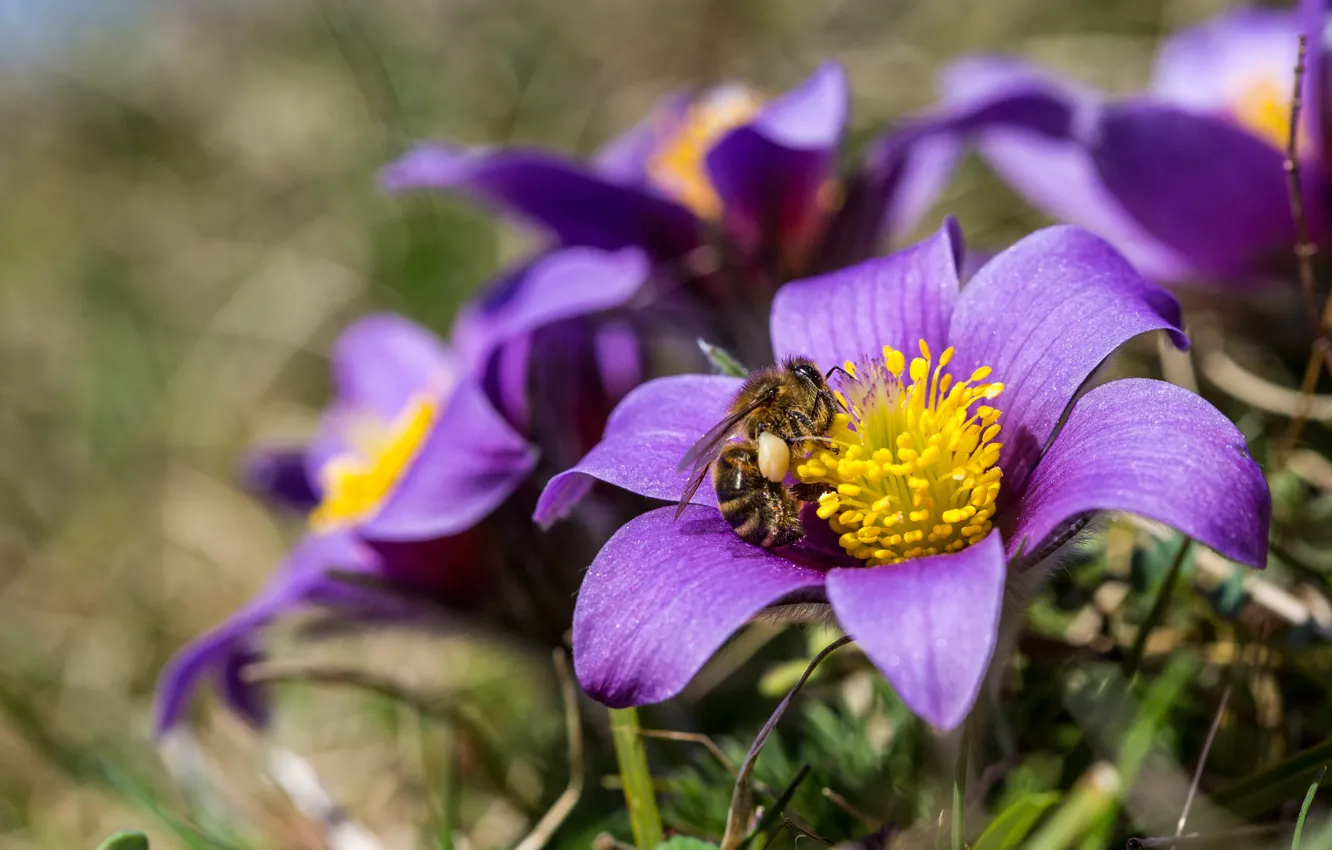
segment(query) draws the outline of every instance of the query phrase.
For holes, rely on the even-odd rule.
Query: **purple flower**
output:
[[[474,378],[462,368],[457,356],[430,332],[395,314],[378,314],[356,321],[339,337],[332,355],[336,397],[325,412],[319,430],[299,456],[288,448],[250,463],[251,473],[272,486],[275,496],[309,508],[308,530],[263,590],[230,618],[177,653],[160,676],[155,717],[157,729],[164,733],[180,720],[192,694],[205,677],[214,677],[230,706],[256,725],[266,721],[267,707],[262,691],[242,677],[244,668],[258,658],[257,633],[279,615],[317,605],[364,618],[401,616],[411,595],[464,610],[481,602],[490,587],[476,554],[472,529],[511,495],[535,467],[536,453],[493,407]],[[331,569],[361,574],[370,583],[405,591],[396,595],[328,576]]]
[[[1296,238],[1283,167],[1300,22],[1294,12],[1239,8],[1173,37],[1160,48],[1149,91],[1126,98],[1111,98],[1012,58],[974,57],[953,64],[942,76],[944,103],[957,129],[972,136],[989,164],[1033,204],[1058,218],[1087,227],[1112,242],[1144,273],[1163,281],[1250,279],[1281,269]],[[1310,102],[1298,138],[1311,225],[1319,239],[1325,238],[1327,189],[1322,158],[1320,89],[1311,73],[1305,93]]]
[[[460,149],[441,144],[422,144],[385,169],[382,183],[391,190],[456,189],[547,229],[559,243],[613,250],[632,245],[646,249],[658,262],[679,263],[705,244],[713,227],[723,230],[740,267],[802,269],[815,262],[837,263],[852,253],[867,257],[885,231],[901,232],[911,226],[951,169],[956,144],[948,139],[929,145],[922,127],[882,139],[871,146],[860,169],[843,182],[836,173],[836,160],[849,113],[849,92],[844,70],[827,62],[796,88],[767,102],[748,87],[736,83],[666,99],[642,122],[608,144],[586,165],[545,152],[519,149]]]
[[[776,551],[748,545],[721,518],[711,487],[702,487],[677,522],[674,504],[653,510],[625,524],[604,546],[585,577],[575,610],[573,638],[577,674],[586,691],[612,707],[650,703],[676,695],[733,631],[770,605],[794,601],[825,601],[910,708],[934,725],[951,729],[967,716],[993,653],[1007,572],[1022,568],[1069,519],[1109,509],[1136,513],[1170,525],[1238,562],[1261,567],[1265,561],[1271,496],[1237,429],[1203,399],[1176,386],[1153,380],[1115,380],[1073,400],[1080,386],[1121,343],[1145,331],[1164,330],[1184,346],[1176,300],[1138,275],[1111,246],[1084,230],[1060,226],[1037,232],[995,257],[959,288],[960,241],[951,220],[933,238],[890,256],[784,286],[774,302],[770,326],[776,357],[809,356],[823,369],[842,364],[853,376],[834,383],[844,405],[825,442],[792,451],[795,478],[836,488],[804,509],[805,539]],[[698,437],[722,418],[741,381],[720,376],[678,376],[649,382],[631,393],[611,416],[603,440],[575,467],[552,479],[537,505],[538,522],[565,515],[596,478],[668,502],[680,499],[686,480],[676,465]]]

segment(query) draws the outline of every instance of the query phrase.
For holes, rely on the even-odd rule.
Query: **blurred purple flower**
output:
[[[688,265],[716,226],[728,237],[728,259],[752,284],[772,289],[780,282],[775,267],[791,274],[812,266],[831,267],[869,255],[886,232],[900,234],[911,227],[951,170],[957,144],[950,139],[934,140],[924,127],[911,127],[873,142],[859,168],[844,181],[836,173],[838,153],[848,118],[850,96],[844,69],[829,61],[793,90],[766,102],[748,87],[735,83],[666,99],[642,122],[608,144],[588,163],[578,163],[544,151],[516,149],[460,149],[441,144],[421,144],[385,169],[382,183],[391,190],[456,189],[549,230],[558,243],[613,250],[632,245],[646,249],[659,263]]]
[[[204,677],[214,677],[228,703],[251,723],[263,724],[268,710],[261,690],[243,678],[243,669],[258,658],[257,633],[278,616],[318,605],[368,617],[399,615],[411,595],[463,611],[480,602],[491,586],[473,552],[472,529],[512,494],[534,469],[537,453],[496,411],[476,381],[461,366],[458,356],[430,332],[395,314],[378,314],[356,321],[339,337],[331,357],[337,396],[326,410],[316,435],[299,455],[287,449],[260,455],[248,465],[256,484],[269,484],[273,496],[310,509],[307,532],[263,590],[227,620],[180,651],[161,674],[155,716],[156,728],[163,733],[180,720],[192,694]],[[405,591],[399,596],[329,576],[331,569],[362,574],[369,583]]]
[[[1234,9],[1204,24],[1176,34],[1160,48],[1149,90],[1137,96],[1113,99],[1015,59],[977,56],[956,62],[942,74],[944,108],[961,134],[972,136],[988,163],[1029,201],[1055,217],[1087,227],[1115,244],[1144,274],[1168,283],[1201,279],[1242,282],[1287,268],[1295,235],[1283,165],[1300,23],[1294,11]],[[1296,147],[1303,164],[1309,222],[1319,240],[1327,239],[1327,199],[1320,73],[1306,79],[1306,108]]]
[[[1116,347],[1140,333],[1161,329],[1184,346],[1176,300],[1138,275],[1111,246],[1084,230],[1060,226],[1037,232],[992,259],[960,290],[961,245],[951,220],[935,236],[897,254],[784,286],[772,306],[771,331],[776,357],[809,356],[823,368],[843,364],[855,377],[836,385],[847,407],[829,433],[838,449],[814,443],[806,459],[791,461],[796,478],[837,488],[803,511],[807,537],[796,545],[771,551],[744,543],[718,512],[712,487],[703,486],[677,522],[674,505],[653,510],[625,524],[604,546],[584,579],[574,617],[575,666],[584,689],[611,707],[652,703],[677,694],[722,643],[751,617],[779,602],[824,601],[914,712],[939,727],[954,728],[970,711],[993,653],[1009,565],[1021,570],[1069,519],[1109,509],[1133,512],[1170,525],[1234,560],[1260,568],[1265,561],[1271,495],[1238,430],[1203,399],[1176,386],[1153,380],[1115,380],[1072,401],[1080,386]],[[699,436],[721,419],[741,380],[717,376],[678,376],[649,382],[631,393],[610,417],[603,440],[577,466],[552,479],[539,501],[535,519],[546,524],[565,514],[597,478],[650,497],[678,501],[686,482],[676,464]]]

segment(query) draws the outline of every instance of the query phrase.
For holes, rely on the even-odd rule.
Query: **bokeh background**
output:
[[[148,716],[155,677],[170,653],[244,602],[283,554],[294,530],[237,487],[236,464],[253,441],[303,435],[328,390],[325,352],[345,321],[376,307],[401,310],[444,332],[457,305],[532,238],[448,198],[388,198],[376,189],[376,170],[411,140],[436,137],[467,143],[528,142],[584,154],[677,86],[737,76],[774,91],[795,83],[827,56],[846,63],[855,95],[850,151],[897,118],[930,106],[938,66],[963,52],[1017,51],[1116,92],[1141,87],[1160,34],[1207,18],[1228,4],[1215,0],[934,0],[902,3],[876,0],[334,0],[0,0],[0,847],[85,848],[116,828],[144,827],[158,848],[189,846],[154,810],[175,811],[190,794],[189,776],[208,775],[215,797],[192,803],[272,847],[322,847],[314,822],[271,780],[267,752],[239,722],[209,704],[197,711],[194,745],[162,754],[151,739]],[[500,734],[504,776],[530,808],[482,795],[469,798],[474,847],[511,846],[565,781],[559,699],[548,661],[469,641],[379,635],[291,649],[392,667],[424,688],[467,692]],[[411,847],[430,803],[421,727],[392,704],[360,692],[290,688],[273,739],[309,760],[332,795],[388,847]],[[971,243],[999,245],[1044,222],[970,159],[921,229],[933,229],[944,209],[957,213]]]

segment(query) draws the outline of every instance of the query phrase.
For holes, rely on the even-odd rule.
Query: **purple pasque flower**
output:
[[[265,723],[268,709],[262,691],[243,677],[244,668],[259,658],[258,633],[273,619],[303,608],[324,607],[367,618],[401,615],[410,595],[463,610],[480,603],[490,587],[475,552],[474,527],[510,496],[535,467],[536,452],[499,414],[453,352],[429,331],[396,314],[377,314],[352,323],[337,340],[332,355],[335,398],[324,413],[319,430],[298,458],[290,449],[250,466],[252,471],[266,471],[277,498],[295,496],[309,507],[308,530],[262,591],[228,619],[181,650],[161,673],[155,715],[156,729],[165,733],[180,720],[196,688],[207,676],[215,679],[229,705],[253,724]],[[361,574],[368,584],[387,586],[405,593],[387,594],[358,583],[329,577],[332,570]]]
[[[1152,380],[1115,380],[1074,399],[1082,383],[1120,344],[1141,333],[1163,329],[1184,346],[1176,300],[1143,278],[1106,242],[1084,230],[1062,225],[1036,232],[995,257],[959,288],[960,238],[950,220],[934,237],[896,254],[784,286],[774,302],[770,323],[776,358],[807,356],[824,369],[842,364],[853,377],[833,383],[846,407],[828,434],[833,444],[811,443],[791,460],[796,478],[836,488],[804,509],[805,540],[778,550],[744,543],[720,515],[711,487],[701,487],[677,522],[674,504],[653,510],[624,525],[604,546],[584,578],[573,621],[575,667],[585,690],[610,706],[642,705],[674,696],[734,631],[768,606],[789,601],[824,601],[913,711],[937,727],[952,728],[967,716],[994,651],[1006,578],[1071,518],[1118,509],[1166,523],[1236,561],[1260,568],[1265,561],[1271,495],[1238,430],[1203,399],[1174,385]],[[658,499],[679,500],[687,480],[676,464],[699,437],[722,418],[741,381],[721,376],[678,376],[648,382],[629,395],[610,418],[603,441],[576,466],[553,479],[539,501],[535,519],[546,523],[564,515],[597,479]]]
[[[769,290],[779,282],[766,272],[775,264],[792,273],[814,262],[844,262],[849,252],[867,257],[886,230],[900,233],[911,226],[951,169],[956,144],[950,139],[928,146],[921,128],[883,138],[869,147],[861,167],[843,181],[835,171],[838,151],[847,122],[850,96],[842,66],[828,61],[794,89],[769,101],[737,82],[665,99],[645,120],[605,146],[590,162],[580,163],[543,151],[527,149],[461,149],[438,143],[420,145],[386,168],[382,180],[389,190],[456,189],[549,230],[559,244],[589,246],[612,250],[632,245],[646,249],[657,261],[679,265],[709,241],[709,233],[717,228],[727,236],[729,260]]]
[[[1030,202],[1057,218],[1087,227],[1112,242],[1144,273],[1161,281],[1245,280],[1280,270],[1296,238],[1283,163],[1288,132],[1300,22],[1293,10],[1233,9],[1203,24],[1180,32],[1161,45],[1148,91],[1130,97],[1110,97],[1016,59],[992,57],[968,57],[947,68],[941,77],[944,105],[957,130],[973,137],[985,161]],[[1326,239],[1326,188],[1317,75],[1310,75],[1304,92],[1308,102],[1298,139],[1310,223],[1318,239]]]

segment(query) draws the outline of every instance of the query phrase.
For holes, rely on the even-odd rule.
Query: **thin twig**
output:
[[[1199,358],[1201,371],[1213,384],[1249,406],[1275,415],[1332,422],[1332,396],[1309,394],[1273,383],[1247,370],[1219,347],[1209,348],[1200,345],[1201,353]]]
[[[727,757],[718,744],[709,737],[700,733],[692,733],[666,730],[640,729],[638,734],[643,737],[697,743],[705,747],[734,778],[739,772],[733,762]]]
[[[1192,538],[1185,537],[1182,541],[1152,606],[1139,628],[1135,641],[1124,663],[1124,674],[1126,679],[1132,680],[1137,674],[1143,658],[1149,636],[1164,615],[1172,599],[1186,557],[1192,547]]]
[[[1302,106],[1302,85],[1306,67],[1307,36],[1300,34],[1292,96],[1286,154],[1284,165],[1288,178],[1291,209],[1297,229],[1295,252],[1302,291],[1314,330],[1314,335],[1301,384],[1301,404],[1289,425],[1278,454],[1278,466],[1283,465],[1284,460],[1299,441],[1306,423],[1307,413],[1325,358],[1332,359],[1332,349],[1327,344],[1328,329],[1332,324],[1332,299],[1326,300],[1320,313],[1314,279],[1312,261],[1316,248],[1309,239],[1308,226],[1304,208],[1297,147],[1300,110]]]
[[[556,649],[553,655],[556,673],[559,680],[565,719],[570,769],[570,778],[565,790],[515,850],[538,850],[546,845],[552,835],[564,821],[580,799],[584,784],[583,745],[582,728],[577,705],[577,693],[564,649]]]
[[[1228,683],[1222,696],[1202,749],[1180,817],[1177,823],[1176,837],[1182,836],[1209,754],[1228,704],[1232,688]]]
[[[771,733],[793,700],[820,663],[831,653],[851,641],[850,636],[845,636],[828,645],[813,658],[798,681],[777,706],[754,740],[737,777],[728,813],[726,829],[719,850],[736,850],[744,840],[752,810],[752,800],[749,782],[758,756]]]
[[[1287,175],[1290,206],[1297,233],[1295,251],[1301,288],[1311,320],[1317,326],[1319,310],[1311,259],[1316,250],[1310,241],[1308,223],[1304,208],[1302,187],[1298,155],[1299,122],[1303,105],[1302,90],[1306,69],[1307,35],[1300,34],[1291,96],[1285,160],[1283,164]]]
[[[878,828],[880,821],[856,807],[841,794],[829,787],[824,787],[821,793],[835,805],[870,828]]]

